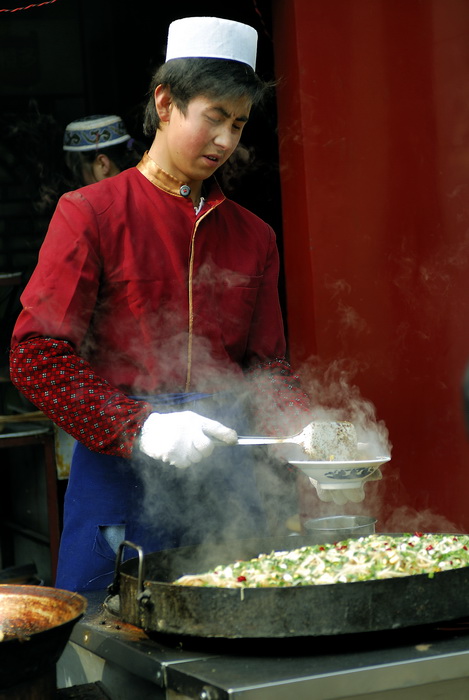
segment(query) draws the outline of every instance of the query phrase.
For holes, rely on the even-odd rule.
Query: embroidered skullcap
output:
[[[226,59],[246,63],[255,71],[257,47],[257,32],[253,27],[236,21],[212,17],[189,17],[173,21],[169,26],[167,46],[166,61],[178,58],[193,58],[197,57]]]
[[[123,121],[118,115],[92,115],[69,123],[65,129],[63,147],[63,151],[90,151],[116,145],[125,142],[130,139]]]

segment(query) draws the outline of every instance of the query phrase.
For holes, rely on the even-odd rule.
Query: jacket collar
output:
[[[181,193],[181,187],[186,186],[186,183],[182,182],[165,171],[161,168],[152,160],[147,151],[143,156],[141,160],[136,167],[151,183],[160,189],[182,199],[186,198]],[[223,201],[225,197],[214,177],[210,177],[204,183],[204,188],[207,193],[205,197],[206,202],[213,206]]]

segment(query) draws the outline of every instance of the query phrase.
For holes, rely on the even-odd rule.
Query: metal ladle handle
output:
[[[238,436],[238,440],[237,444],[242,445],[257,445],[285,443],[291,443],[298,444],[297,440],[291,437],[283,437],[261,436]]]

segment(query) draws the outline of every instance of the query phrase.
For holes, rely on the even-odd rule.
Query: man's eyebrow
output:
[[[214,110],[219,112],[220,113],[227,119],[228,119],[232,118],[230,114],[225,110],[221,107],[213,107]],[[244,115],[239,115],[241,116],[235,117],[235,121],[247,122],[248,121],[248,117]]]

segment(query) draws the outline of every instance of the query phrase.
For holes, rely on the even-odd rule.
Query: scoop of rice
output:
[[[305,428],[305,437],[304,450],[310,459],[316,461],[323,461],[327,460],[344,461],[356,460],[358,457],[358,441],[354,425],[346,421],[339,421],[325,422],[320,421],[318,422],[313,422]]]

